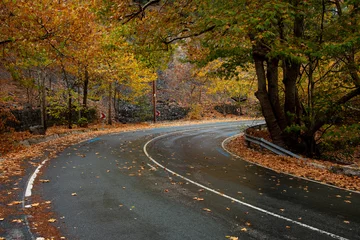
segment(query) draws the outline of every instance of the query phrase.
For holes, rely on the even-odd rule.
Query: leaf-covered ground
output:
[[[356,176],[348,176],[341,174],[335,173],[329,170],[330,167],[338,168],[338,165],[333,163],[315,160],[311,159],[301,160],[294,158],[274,155],[268,152],[261,152],[247,147],[245,140],[243,136],[238,136],[229,142],[227,145],[228,150],[248,161],[253,162],[272,169],[279,172],[288,173],[293,175],[310,179],[351,190],[360,191],[360,178]]]

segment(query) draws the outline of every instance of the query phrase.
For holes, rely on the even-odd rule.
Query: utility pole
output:
[[[153,122],[156,123],[156,80],[154,80],[153,83]]]

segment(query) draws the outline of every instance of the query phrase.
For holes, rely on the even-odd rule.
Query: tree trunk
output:
[[[284,142],[282,138],[282,132],[280,127],[274,114],[270,100],[267,92],[266,85],[266,78],[264,66],[264,61],[261,56],[254,55],[253,56],[255,63],[255,68],[257,76],[258,82],[258,89],[255,95],[258,99],[260,103],[262,110],[263,115],[265,119],[266,123],[272,139],[274,143],[280,146],[285,146]]]
[[[287,122],[288,127],[297,121],[296,117],[296,97],[297,91],[296,86],[297,80],[300,74],[300,69],[301,63],[289,58],[285,58],[283,61],[283,82],[285,86],[285,102],[284,106],[285,114]],[[303,37],[304,27],[304,17],[299,5],[302,5],[302,0],[292,0],[292,3],[296,12],[294,22],[293,28],[293,32],[295,39],[299,39]]]
[[[67,118],[68,122],[68,128],[71,129],[72,129],[72,92],[71,94],[72,85],[69,80],[67,76],[67,74],[64,66],[62,63],[62,69],[64,80],[65,81],[68,93],[68,114]]]
[[[47,127],[46,104],[46,91],[45,82],[45,78],[44,74],[42,70],[41,69],[38,75],[39,81],[39,86],[40,92],[39,90],[40,96],[40,100],[41,118],[41,124],[44,130],[44,134],[46,131]]]
[[[89,80],[89,75],[88,70],[86,65],[85,70],[85,72],[83,88],[83,107],[85,111],[87,107],[88,88]]]
[[[284,77],[283,81],[285,88],[285,102],[284,106],[285,114],[287,121],[287,125],[289,126],[295,123],[296,117],[296,84],[300,69],[300,64],[298,63],[294,63],[293,61],[289,60],[284,60],[283,69],[283,73]]]
[[[278,68],[279,60],[277,59],[269,59],[271,60],[267,60],[267,71],[266,75],[268,82],[268,91],[269,97],[275,116],[282,131],[286,128],[286,120],[283,109],[281,107],[279,98],[278,79]]]
[[[111,111],[112,105],[112,83],[109,83],[109,87],[108,100],[108,124],[111,125],[112,125]]]
[[[81,106],[80,91],[80,85],[77,86],[78,97],[77,102],[78,100],[78,120],[80,120],[82,116],[82,110],[80,106]]]
[[[70,89],[68,89],[68,128],[71,129],[72,129],[72,94]]]
[[[118,118],[119,113],[117,112],[119,112],[118,101],[118,97],[119,93],[117,89],[117,84],[116,82],[114,88],[113,103],[114,111],[115,119],[116,121],[120,120]]]

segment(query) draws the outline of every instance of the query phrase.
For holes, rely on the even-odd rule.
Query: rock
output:
[[[22,145],[26,146],[30,146],[30,144],[28,140],[26,140],[18,142]]]
[[[29,127],[30,133],[36,135],[45,135],[46,130],[45,129],[44,127],[40,125],[35,125],[37,126],[33,126]]]

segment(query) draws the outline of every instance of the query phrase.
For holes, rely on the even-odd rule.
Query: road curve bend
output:
[[[33,192],[52,202],[52,209],[58,216],[58,221],[54,223],[67,239],[171,239],[226,239],[232,237],[243,239],[360,239],[360,194],[349,192],[286,175],[246,162],[229,154],[221,146],[222,141],[228,137],[237,134],[244,125],[252,125],[253,121],[236,122],[177,127],[160,128],[107,135],[83,142],[68,148],[56,158],[46,163],[41,178],[51,180]]]

